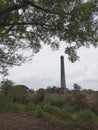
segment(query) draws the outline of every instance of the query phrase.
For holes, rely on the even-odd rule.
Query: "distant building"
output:
[[[62,56],[60,57],[61,69],[60,67],[61,71],[61,91],[63,94],[66,90],[66,86],[65,73],[64,60],[64,56]]]

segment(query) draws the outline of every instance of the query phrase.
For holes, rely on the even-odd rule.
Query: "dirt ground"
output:
[[[21,114],[22,115],[15,113],[0,113],[0,130],[62,130],[62,129],[58,127],[58,125],[49,120],[45,121],[47,120],[39,118],[38,117],[34,117],[29,115],[25,115]]]

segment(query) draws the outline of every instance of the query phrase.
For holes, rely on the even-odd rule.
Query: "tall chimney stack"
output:
[[[60,57],[61,63],[61,92],[64,93],[66,89],[65,74],[64,61],[64,56],[62,56]]]

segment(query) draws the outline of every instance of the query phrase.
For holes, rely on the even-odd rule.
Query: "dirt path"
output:
[[[40,118],[35,117],[27,115],[24,115],[20,114],[22,115],[15,113],[0,113],[0,130],[62,130],[59,128],[54,124],[50,122],[48,122]]]

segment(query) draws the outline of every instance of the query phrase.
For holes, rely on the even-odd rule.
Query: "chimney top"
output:
[[[64,59],[64,56],[62,54],[60,58],[63,59]]]

